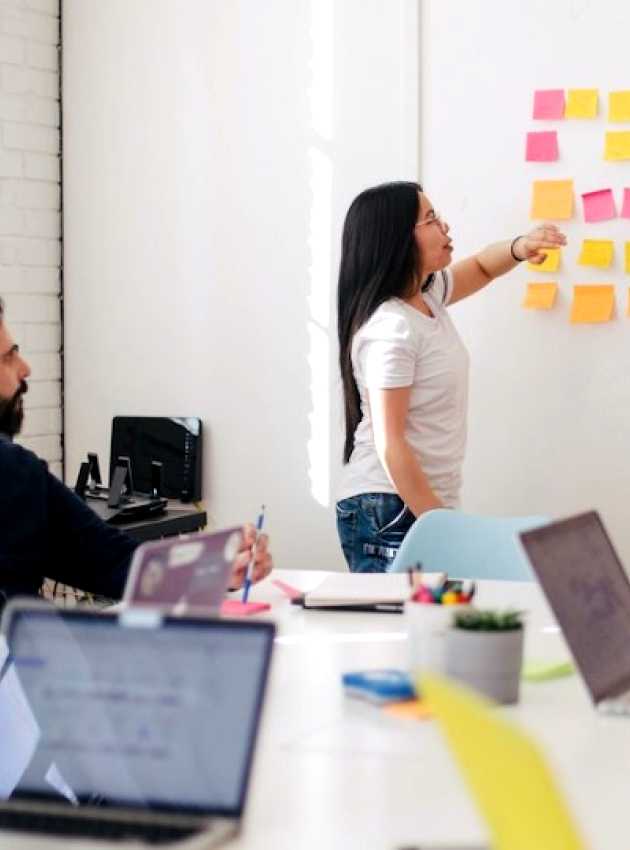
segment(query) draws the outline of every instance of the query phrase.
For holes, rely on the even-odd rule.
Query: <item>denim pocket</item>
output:
[[[390,538],[395,543],[400,541],[413,523],[415,518],[397,494],[380,493],[378,494],[364,494],[361,498],[361,506],[372,527],[372,531],[377,537]]]

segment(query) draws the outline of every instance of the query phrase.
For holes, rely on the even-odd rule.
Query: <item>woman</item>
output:
[[[419,184],[399,181],[364,190],[351,204],[344,226],[338,288],[338,328],[346,429],[344,456],[345,467],[337,502],[337,528],[349,570],[364,572],[386,571],[407,531],[421,512],[440,507],[458,507],[466,436],[468,356],[445,307],[472,294],[525,260],[538,264],[545,259],[545,249],[567,244],[564,236],[553,224],[545,224],[512,240],[494,244],[450,267],[453,246],[447,223],[439,216]]]

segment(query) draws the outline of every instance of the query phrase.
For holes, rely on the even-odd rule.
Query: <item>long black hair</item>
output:
[[[357,196],[350,206],[344,223],[337,297],[339,356],[344,402],[346,435],[343,455],[344,463],[348,462],[354,446],[354,435],[361,418],[359,390],[352,370],[351,349],[353,336],[383,302],[393,297],[408,297],[412,295],[420,272],[420,258],[414,234],[414,228],[418,218],[420,184],[412,182],[392,182],[367,189]],[[423,289],[432,284],[429,279]]]

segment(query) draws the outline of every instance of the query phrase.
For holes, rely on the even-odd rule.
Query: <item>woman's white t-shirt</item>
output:
[[[453,282],[450,268],[438,273],[431,288],[422,296],[434,317],[428,316],[396,297],[384,302],[354,335],[351,351],[353,371],[359,389],[362,418],[355,432],[354,448],[350,459],[344,470],[337,500],[369,492],[397,493],[377,455],[368,399],[368,390],[411,387],[405,434],[433,490],[447,507],[458,507],[462,476],[461,472],[465,452],[469,361],[468,354],[446,309],[452,294]]]

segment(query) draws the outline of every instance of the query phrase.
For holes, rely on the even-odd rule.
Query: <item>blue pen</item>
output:
[[[261,510],[258,516],[255,529],[255,538],[252,547],[252,554],[248,564],[243,590],[242,600],[243,604],[247,602],[250,588],[252,583],[258,537],[263,527],[264,519],[265,505],[261,505]]]

